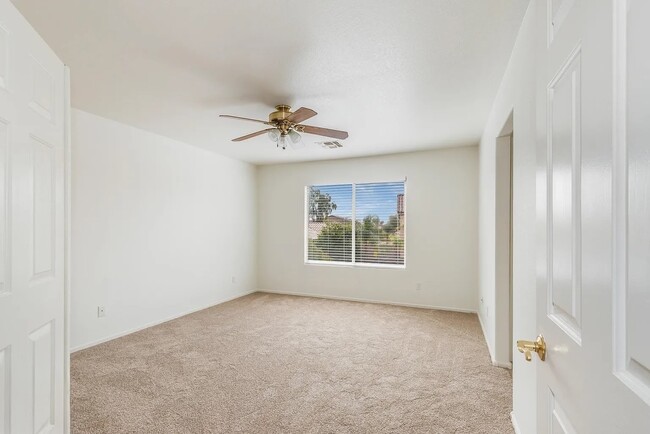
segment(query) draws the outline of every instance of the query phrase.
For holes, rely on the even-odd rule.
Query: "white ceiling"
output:
[[[259,0],[239,1],[217,0],[14,0],[19,9],[72,70],[72,106],[242,160],[260,164],[383,154],[477,143],[505,68],[528,0],[329,0]],[[276,104],[310,107],[320,113],[308,124],[350,131],[342,149],[328,150],[312,145],[319,137],[303,135],[309,146],[301,150],[279,150],[265,135],[237,144],[229,139],[261,129],[257,124],[217,118],[220,113],[265,119]]]

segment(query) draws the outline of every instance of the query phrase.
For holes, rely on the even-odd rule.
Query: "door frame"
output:
[[[71,78],[69,66],[65,65],[64,80],[64,199],[64,311],[64,361],[63,365],[65,370],[64,377],[64,432],[68,433],[71,432],[70,420],[70,401],[71,397],[70,386],[70,306],[71,284],[71,210],[71,201],[72,197],[71,192],[72,161],[71,118]]]

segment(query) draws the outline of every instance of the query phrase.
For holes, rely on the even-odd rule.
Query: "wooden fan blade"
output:
[[[299,125],[299,131],[301,132],[328,137],[339,139],[343,140],[348,138],[348,132],[324,128],[305,125]]]
[[[317,115],[316,111],[304,107],[302,107],[297,110],[287,117],[287,120],[296,124],[300,123]]]
[[[276,128],[270,128],[256,132],[240,137],[236,138],[231,141],[235,142],[238,142],[252,138],[266,133],[275,129]]]
[[[244,120],[261,123],[268,125],[270,125],[272,124],[267,121],[259,120],[255,119],[242,117],[230,115],[219,115],[219,117],[230,118],[235,119]]]

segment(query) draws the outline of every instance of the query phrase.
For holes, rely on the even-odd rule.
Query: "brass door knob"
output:
[[[546,351],[546,344],[544,339],[542,335],[539,335],[535,341],[517,340],[517,348],[519,352],[524,353],[526,361],[530,362],[532,359],[532,352],[536,352],[538,355],[541,361],[545,361]]]

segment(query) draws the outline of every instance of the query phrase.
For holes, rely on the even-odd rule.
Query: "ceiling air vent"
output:
[[[341,148],[342,146],[342,144],[337,141],[326,141],[322,142],[317,142],[317,144],[324,148],[330,149],[334,149]]]

